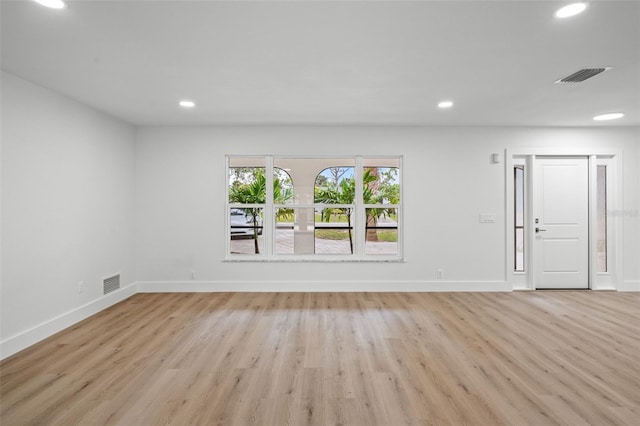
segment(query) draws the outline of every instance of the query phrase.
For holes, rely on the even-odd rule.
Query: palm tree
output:
[[[354,204],[355,200],[355,178],[345,178],[340,181],[337,187],[332,186],[316,187],[314,193],[314,202],[326,204]],[[329,222],[332,215],[337,214],[345,215],[347,219],[349,243],[351,252],[353,255],[353,236],[351,223],[352,209],[347,207],[343,207],[335,208],[327,207],[322,209],[321,214],[321,219],[325,222]],[[376,178],[369,170],[365,170],[363,175],[364,199],[366,204],[373,196],[373,192],[369,186]]]
[[[326,204],[353,204],[355,195],[355,182],[353,178],[342,179],[337,187],[329,186],[320,188],[316,187],[314,191],[314,202]],[[351,221],[352,209],[345,207],[334,208],[326,207],[321,210],[321,219],[325,222],[329,222],[333,214],[342,214],[346,216],[347,220],[350,250],[353,255],[353,242]]]

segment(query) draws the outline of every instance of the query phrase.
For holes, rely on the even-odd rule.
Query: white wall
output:
[[[2,105],[2,227],[1,318],[0,335],[2,358],[118,300],[118,295],[102,298],[102,278],[120,271],[122,287],[135,282],[134,251],[135,128],[72,100],[3,72],[1,77]],[[84,292],[78,293],[78,281],[84,281]]]
[[[138,129],[65,97],[3,72],[1,76],[2,99],[1,216],[0,359],[5,357],[138,291],[288,290],[510,290],[505,279],[505,206],[504,163],[491,164],[490,154],[530,147],[581,147],[589,151],[622,151],[624,205],[619,213],[624,223],[624,269],[618,289],[640,289],[640,132],[638,128],[540,129],[498,128],[362,127],[268,127],[144,128]],[[405,259],[404,263],[251,263],[223,262],[227,232],[224,224],[225,154],[323,155],[404,155]],[[103,298],[101,290],[102,278],[118,271],[122,274],[123,290]],[[479,224],[478,214],[495,214],[496,224]],[[444,280],[436,280],[436,269],[445,270]],[[78,281],[85,281],[85,292],[78,293]],[[197,280],[191,280],[191,270],[196,272]]]
[[[491,164],[490,154],[526,147],[582,147],[586,150],[623,150],[624,164],[624,281],[636,283],[640,276],[638,268],[640,229],[638,225],[638,153],[639,147],[638,128],[612,129],[605,128],[567,129],[373,127],[209,127],[205,128],[144,128],[139,130],[137,148],[137,252],[137,277],[141,291],[162,290],[440,290],[447,289],[508,290],[505,279],[505,202],[504,163]],[[405,263],[242,263],[224,262],[226,233],[224,216],[225,154],[324,155],[404,155]],[[478,214],[496,215],[496,224],[479,224]],[[444,280],[436,280],[436,269],[445,270]],[[196,272],[197,280],[190,280],[191,270]]]

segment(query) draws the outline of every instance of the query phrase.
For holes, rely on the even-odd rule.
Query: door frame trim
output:
[[[589,251],[588,289],[596,290],[616,290],[621,282],[623,267],[623,248],[622,244],[623,222],[615,212],[621,212],[623,204],[621,159],[623,151],[614,149],[554,148],[520,148],[516,149],[505,149],[505,168],[504,172],[505,186],[505,280],[513,290],[535,290],[534,275],[531,271],[531,265],[535,264],[533,245],[533,230],[529,223],[532,213],[532,167],[536,157],[582,157],[588,159],[589,181]],[[526,239],[525,252],[525,272],[513,272],[514,245],[514,230],[513,207],[514,202],[513,169],[518,159],[525,159],[525,226],[529,225],[525,230]],[[604,273],[597,273],[597,241],[593,236],[597,235],[597,203],[596,199],[597,183],[597,166],[600,162],[610,168],[607,174],[608,211],[607,222],[608,236],[608,271]]]

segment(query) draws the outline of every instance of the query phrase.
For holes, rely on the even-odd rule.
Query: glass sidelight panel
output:
[[[524,176],[524,165],[518,165],[514,167],[514,233],[515,237],[514,242],[514,271],[519,272],[525,272],[525,233],[524,226],[525,222],[524,215],[525,210],[524,201],[524,191],[525,187]]]
[[[597,168],[597,272],[607,272],[608,268],[607,251],[607,165],[598,165]]]

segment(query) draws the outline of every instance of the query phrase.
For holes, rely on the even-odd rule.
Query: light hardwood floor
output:
[[[474,425],[625,425],[640,425],[640,295],[631,293],[579,292],[472,293],[232,293],[138,294],[0,363],[1,426],[39,424],[53,425],[94,424],[146,425],[161,424],[188,425],[401,425],[405,424]]]

